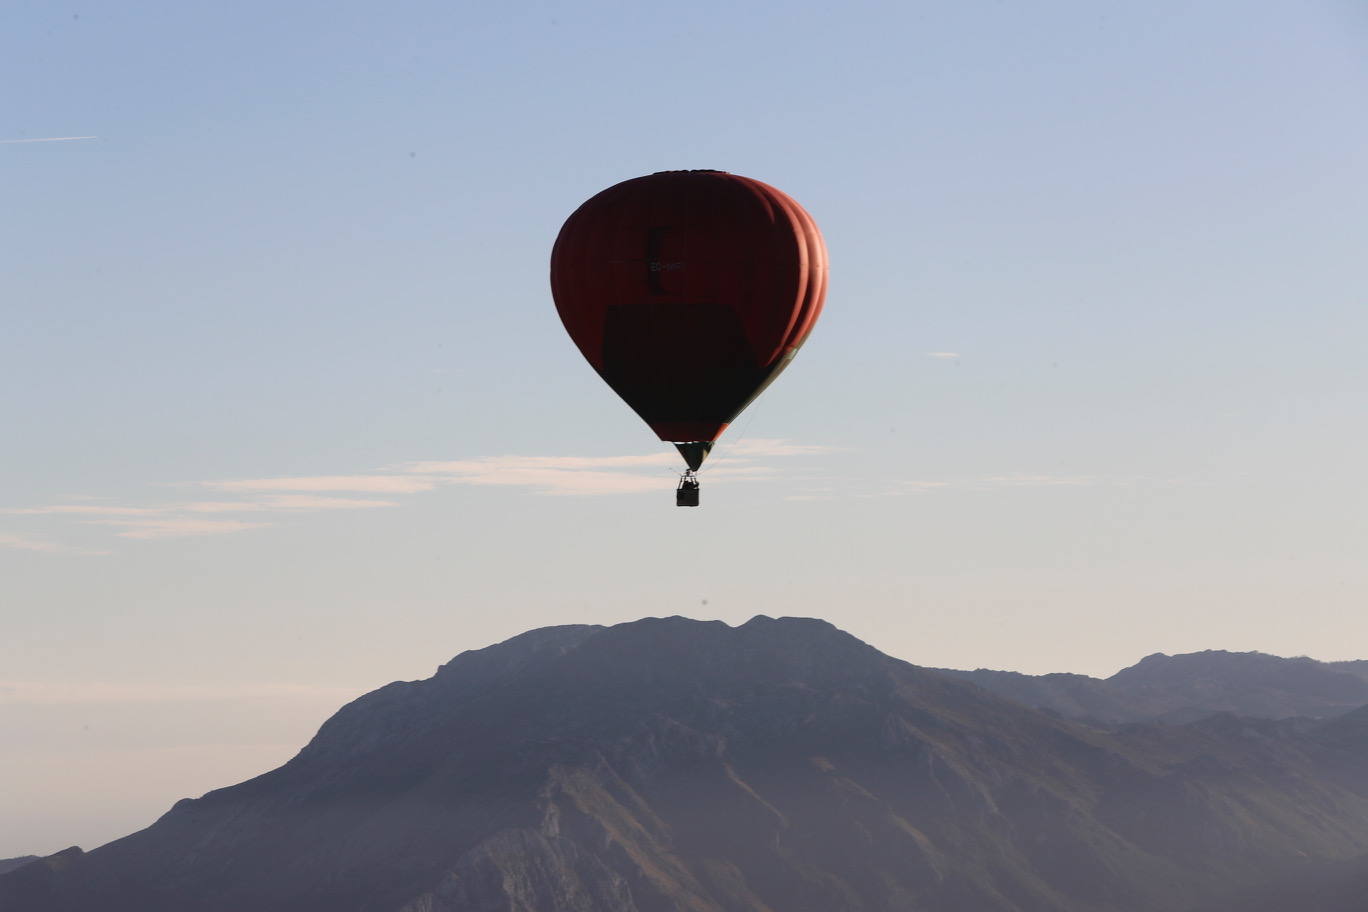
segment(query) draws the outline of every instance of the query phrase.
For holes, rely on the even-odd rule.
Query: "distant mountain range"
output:
[[[34,856],[31,855],[12,858],[0,859],[0,875],[30,862],[39,860],[39,856]]]
[[[1359,912],[1368,867],[1368,698],[1346,713],[1362,663],[1335,664],[1223,653],[1152,657],[1109,679],[932,671],[891,658],[820,620],[756,618],[740,627],[675,618],[541,629],[455,658],[426,681],[392,683],[343,707],[291,762],[263,776],[177,804],[151,827],[85,854],[75,848],[0,875],[2,912],[1005,912],[1232,912],[1249,909]]]
[[[1238,653],[1211,650],[1175,656],[1156,653],[1104,680],[1076,674],[1026,675],[1009,671],[933,669],[972,682],[995,693],[1068,718],[1109,724],[1142,721],[1190,721],[1220,711],[1265,718],[1328,717],[1368,704],[1368,661],[1320,662],[1306,657],[1284,658],[1256,652]]]

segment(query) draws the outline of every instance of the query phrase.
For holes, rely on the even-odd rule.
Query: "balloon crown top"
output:
[[[717,169],[676,169],[674,170],[667,170],[655,172],[652,175],[687,173],[711,173],[726,174],[727,172]]]

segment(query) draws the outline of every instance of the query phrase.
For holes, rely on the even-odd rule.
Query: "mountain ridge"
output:
[[[1187,654],[1154,653],[1104,679],[1075,674],[1032,675],[981,668],[972,671],[940,668],[934,670],[968,681],[1007,698],[1069,718],[1104,724],[1152,721],[1187,722],[1215,712],[1231,712],[1256,717],[1287,718],[1298,716],[1329,717],[1368,704],[1368,661],[1326,663],[1305,657],[1285,658],[1264,653],[1206,650]]]
[[[1110,732],[1039,712],[955,678],[892,658],[822,620],[757,618],[736,627],[681,618],[546,628],[455,657],[428,680],[392,683],[345,705],[291,761],[261,776],[178,803],[149,828],[89,852],[0,876],[0,907],[9,912],[258,911],[477,912],[481,910],[635,912],[975,910],[979,912],[1181,912],[1222,898],[1285,866],[1294,851],[1328,863],[1368,853],[1368,717],[1278,722],[1223,716],[1192,726],[1131,725]]]

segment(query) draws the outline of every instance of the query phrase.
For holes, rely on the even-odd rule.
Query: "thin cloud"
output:
[[[412,467],[444,483],[485,486],[528,487],[539,493],[557,495],[592,495],[638,493],[661,489],[661,473],[648,474],[630,470],[638,467],[665,466],[674,461],[667,454],[663,457],[534,457],[508,456],[471,460],[417,463]],[[586,467],[605,464],[604,460],[622,460],[608,465],[621,465],[623,470],[613,471]]]
[[[209,501],[193,502],[180,505],[177,509],[197,513],[219,513],[281,511],[302,511],[373,508],[398,506],[398,501],[335,497],[322,497],[304,494],[283,494],[267,496],[250,501]]]
[[[270,523],[258,523],[233,520],[211,520],[182,518],[148,519],[137,518],[133,519],[117,519],[83,520],[85,524],[121,527],[125,530],[115,534],[119,537],[134,539],[153,539],[195,537],[230,533],[268,526]]]
[[[97,136],[70,136],[67,137],[20,138],[0,140],[0,144],[17,144],[38,143],[65,142],[97,139]]]
[[[411,463],[403,467],[411,473],[443,475],[466,473],[490,464],[500,463],[525,468],[561,470],[671,466],[679,462],[679,456],[669,452],[638,455],[594,457],[568,456],[514,456],[492,457],[474,460],[430,461]]]
[[[0,533],[0,548],[19,550],[42,553],[88,555],[107,555],[108,551],[79,548],[66,545],[45,539],[22,535],[6,533]]]
[[[224,513],[261,512],[269,509],[265,503],[252,501],[198,501],[178,505],[175,510],[194,513]]]
[[[658,492],[662,489],[662,475],[673,475],[682,466],[679,457],[668,450],[649,454],[592,457],[578,456],[505,456],[466,460],[416,462],[403,466],[406,471],[451,485],[526,487],[539,494],[588,496]],[[835,448],[810,444],[798,444],[775,438],[755,438],[741,441],[725,451],[725,458],[705,465],[704,476],[710,480],[763,480],[779,475],[778,470],[770,466],[754,464],[752,460],[768,457],[788,457],[832,452]]]
[[[950,352],[943,351],[939,352],[926,352],[927,356],[936,359],[956,359],[961,357],[960,352]]]
[[[49,553],[57,553],[66,550],[63,546],[49,541],[18,535],[5,533],[0,535],[0,548]]]
[[[120,516],[140,516],[160,514],[166,512],[166,507],[141,507],[83,504],[81,505],[54,505],[38,507],[1,509],[0,513],[15,515],[97,515]]]
[[[362,509],[392,507],[400,505],[398,501],[337,497],[321,497],[303,494],[282,494],[264,498],[261,502],[265,508],[275,510],[298,511]]]
[[[419,461],[385,468],[370,474],[287,476],[190,482],[181,484],[216,493],[219,497],[144,505],[110,503],[86,496],[91,502],[53,504],[18,508],[0,508],[0,514],[65,517],[86,525],[112,527],[119,538],[150,540],[220,535],[267,527],[269,515],[395,507],[402,503],[399,499],[342,495],[410,495],[452,486],[521,488],[538,495],[581,496],[657,493],[671,486],[682,465],[679,457],[664,447],[649,453],[603,456],[502,456],[473,459]],[[774,438],[755,438],[739,442],[706,466],[705,477],[720,484],[780,478],[780,471],[763,460],[834,452],[835,448]],[[0,540],[0,546],[33,550],[72,550],[38,540],[12,536]]]
[[[398,506],[397,501],[336,497],[322,497],[305,494],[277,494],[240,501],[200,501],[177,503],[151,507],[95,505],[52,505],[37,507],[0,509],[0,513],[12,515],[57,515],[123,517],[158,517],[179,513],[225,513],[349,509]]]
[[[379,493],[412,493],[431,490],[437,485],[433,480],[407,475],[328,475],[324,476],[301,476],[200,482],[202,486],[222,491],[245,492],[316,492]]]

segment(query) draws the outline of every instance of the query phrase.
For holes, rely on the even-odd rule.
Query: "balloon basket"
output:
[[[697,475],[691,470],[682,475],[676,491],[676,506],[683,507],[698,507],[700,500],[700,487]]]

